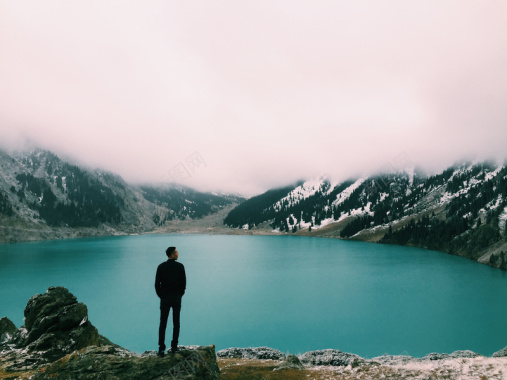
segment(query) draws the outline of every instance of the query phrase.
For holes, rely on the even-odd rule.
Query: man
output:
[[[165,336],[168,317],[171,307],[173,310],[173,335],[171,343],[171,352],[176,353],[177,349],[180,327],[180,321],[181,299],[185,292],[186,286],[186,276],[183,264],[176,261],[180,255],[175,247],[168,247],[166,253],[168,260],[160,264],[157,269],[155,283],[155,287],[156,293],[160,300],[159,348],[158,355],[163,357],[165,349]]]

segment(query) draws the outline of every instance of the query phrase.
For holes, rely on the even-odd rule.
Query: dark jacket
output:
[[[157,269],[155,283],[155,289],[159,298],[163,298],[173,296],[183,296],[186,288],[186,276],[184,266],[174,259],[168,259],[168,260],[160,264]]]

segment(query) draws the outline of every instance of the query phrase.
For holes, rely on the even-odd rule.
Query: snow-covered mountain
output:
[[[271,190],[247,200],[238,196],[203,193],[181,186],[171,185],[161,186],[128,184],[120,176],[99,170],[90,170],[66,161],[48,151],[37,150],[27,153],[7,153],[0,150],[0,242],[125,233],[141,233],[170,227],[170,231],[178,231],[178,221],[185,221],[186,228],[195,221],[201,221],[196,231],[207,231],[211,222],[216,231],[223,218],[225,232],[230,228],[268,233],[335,237],[385,243],[404,244],[440,250],[466,257],[507,270],[507,244],[506,240],[507,218],[507,167],[491,162],[461,162],[436,175],[428,176],[410,166],[401,169],[389,168],[369,177],[355,178],[336,183],[324,177],[303,181],[280,188]],[[230,210],[226,217],[220,216]]]
[[[298,183],[281,189],[275,189],[250,199],[239,205],[229,213],[224,222],[227,226],[252,230],[269,228],[278,233],[335,237],[387,243],[414,245],[468,257],[507,270],[506,244],[507,198],[507,167],[490,162],[461,162],[437,175],[428,176],[410,166],[401,170],[390,170],[365,178],[357,178],[334,184],[328,179],[321,178]]]
[[[226,207],[245,200],[240,197],[199,192],[183,186],[175,185],[155,186],[149,185],[139,186],[126,183],[122,178],[114,174],[99,170],[88,170],[63,160],[51,152],[39,150],[29,152],[13,153],[0,152],[0,241],[11,241],[100,234],[131,233],[138,233],[150,231],[162,225],[167,221],[178,220],[198,219],[216,212]]]

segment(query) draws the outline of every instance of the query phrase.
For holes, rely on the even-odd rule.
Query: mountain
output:
[[[321,236],[424,247],[466,257],[487,264],[507,270],[507,250],[506,231],[507,209],[507,167],[487,162],[461,162],[436,175],[429,176],[413,167],[406,167],[398,171],[394,167],[369,177],[351,179],[340,183],[333,183],[325,178],[301,182],[279,189],[274,189],[243,202],[230,212],[224,220],[226,226],[251,230],[270,229],[277,233],[316,236]]]
[[[284,187],[270,190],[247,200],[239,196],[199,192],[181,185],[135,185],[127,183],[118,175],[100,170],[91,170],[61,159],[53,153],[41,149],[28,152],[8,153],[0,150],[0,242],[5,242],[86,236],[155,232],[208,231],[216,233],[257,233],[288,234],[330,237],[423,247],[466,257],[507,271],[507,242],[506,238],[507,204],[507,167],[491,162],[460,162],[436,175],[428,175],[409,165],[396,168],[392,166],[370,177],[354,178],[338,183],[324,177],[311,180],[302,180]]]
[[[125,233],[139,233],[151,231],[163,225],[166,221],[181,220],[194,220],[216,213],[225,208],[244,201],[240,196],[222,195],[199,192],[183,186],[175,185],[133,185],[127,183],[117,175],[100,170],[89,170],[61,159],[53,153],[39,149],[29,152],[7,153],[0,150],[0,241],[34,240],[39,239]]]

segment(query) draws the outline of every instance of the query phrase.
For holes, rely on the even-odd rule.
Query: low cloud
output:
[[[428,171],[438,171],[465,156],[504,158],[507,139],[505,104],[507,97],[507,6],[504,2],[370,1],[308,3],[296,1],[197,3],[91,1],[78,3],[58,2],[6,1],[0,3],[0,145],[5,147],[40,146],[90,165],[117,172],[130,182],[156,182],[171,179],[204,190],[239,192],[252,194],[304,178],[326,174],[339,179],[371,171],[403,153]],[[189,167],[187,160],[196,153],[206,165]],[[173,175],[177,167],[188,170],[187,177]]]

